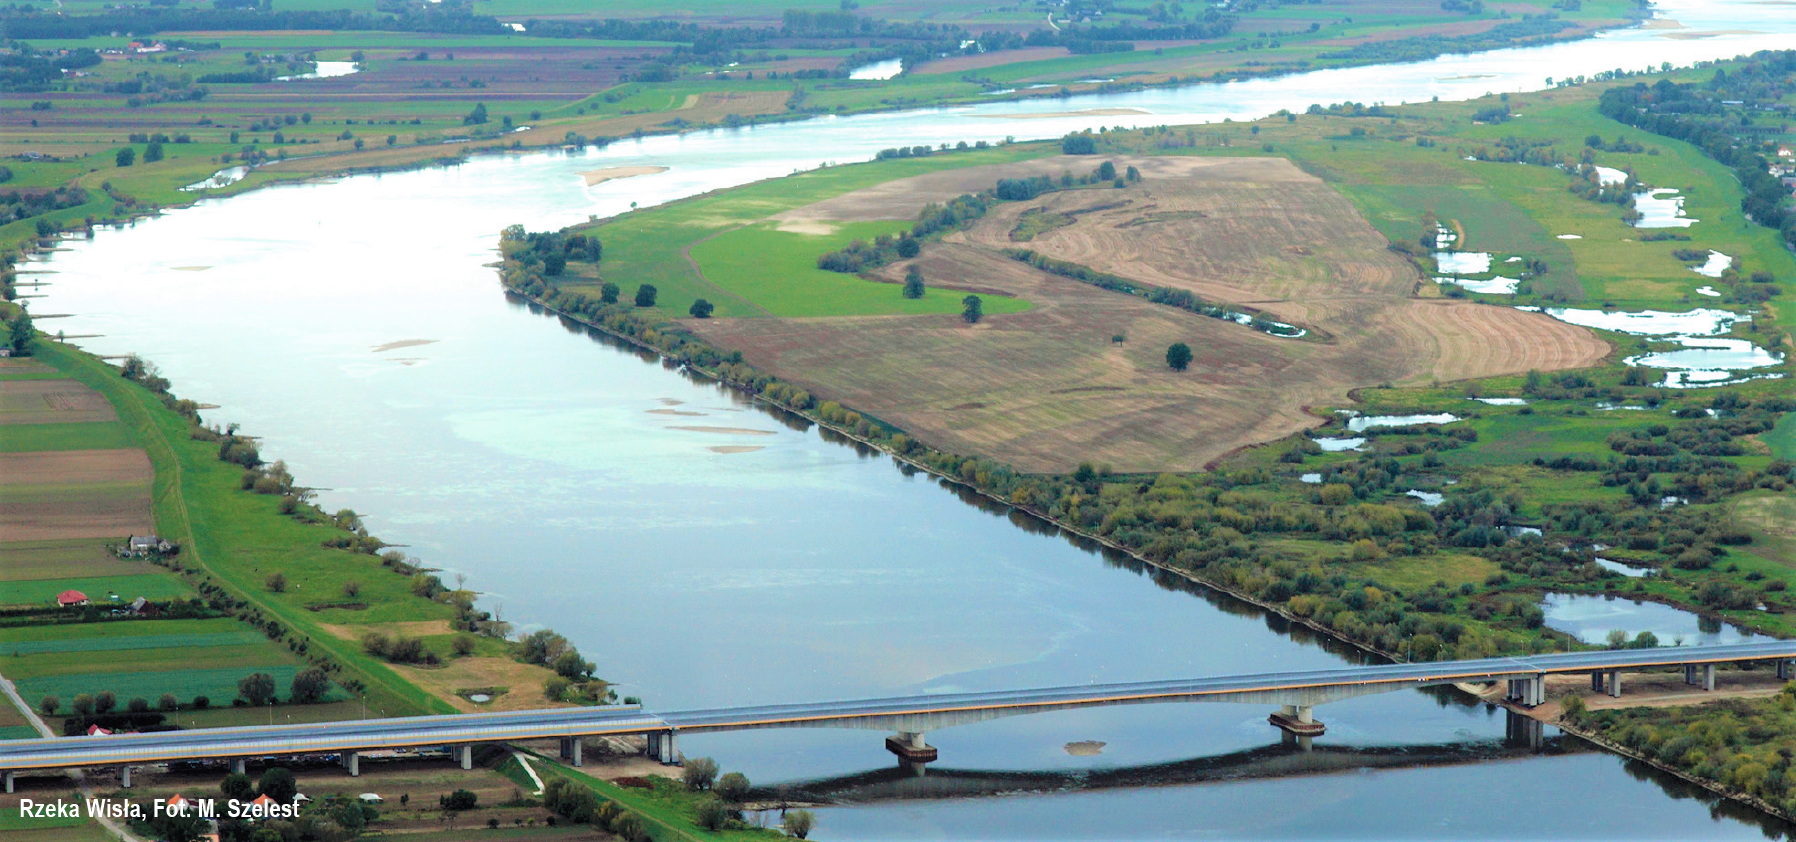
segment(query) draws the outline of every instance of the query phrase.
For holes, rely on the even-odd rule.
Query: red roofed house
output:
[[[278,803],[268,795],[262,794],[252,801],[252,805],[256,807],[266,808]]]
[[[97,725],[90,725],[86,733],[87,736],[105,736],[112,735],[112,731]]]
[[[89,603],[88,597],[80,591],[74,590],[68,590],[61,593],[57,596],[57,601],[58,605],[64,607],[86,605]]]

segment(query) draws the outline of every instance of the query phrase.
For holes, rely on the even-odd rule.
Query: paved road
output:
[[[1087,706],[1178,701],[1259,701],[1269,694],[1310,690],[1381,692],[1448,683],[1533,677],[1537,675],[1751,660],[1796,659],[1796,641],[1770,641],[1719,646],[1567,653],[1523,657],[1371,666],[1188,679],[678,711],[656,714],[633,708],[579,708],[230,728],[0,743],[0,769],[29,769],[495,742],[556,737],[737,730],[776,727],[886,727],[896,717],[948,717],[941,722],[952,725],[954,716],[1009,715]]]

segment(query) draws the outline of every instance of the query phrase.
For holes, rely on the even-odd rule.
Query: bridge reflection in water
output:
[[[1434,744],[1356,747],[1312,743],[1311,738],[1283,732],[1281,742],[1226,754],[1138,766],[1052,771],[978,770],[952,768],[901,759],[895,767],[829,778],[793,782],[781,785],[775,794],[782,800],[850,804],[1087,791],[1162,786],[1179,786],[1389,770],[1453,766],[1522,759],[1544,754],[1569,754],[1597,751],[1591,744],[1556,731],[1550,736],[1540,721],[1506,710],[1506,735],[1504,739]]]

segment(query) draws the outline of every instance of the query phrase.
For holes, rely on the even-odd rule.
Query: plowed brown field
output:
[[[1341,196],[1281,158],[1113,157],[1119,169],[1136,165],[1145,179],[1125,189],[1072,190],[999,206],[967,231],[925,248],[922,257],[881,270],[893,282],[914,262],[933,286],[1017,295],[1036,304],[1029,313],[989,317],[974,327],[954,317],[711,320],[693,324],[703,335],[787,380],[889,421],[942,448],[991,456],[1027,471],[1067,471],[1081,461],[1106,462],[1123,471],[1193,470],[1238,447],[1275,440],[1319,423],[1307,407],[1346,403],[1351,388],[1386,383],[1420,383],[1589,365],[1605,356],[1609,347],[1587,331],[1538,314],[1464,302],[1413,297],[1419,277]],[[780,214],[782,220],[903,219],[930,203],[989,186],[1003,176],[1089,172],[1102,158],[1081,156],[963,169],[894,181]],[[1248,307],[1319,330],[1326,342],[1280,339],[1234,324],[1040,272],[1000,253],[1016,246],[1144,282],[1191,290],[1211,301]],[[1019,215],[1036,206],[1073,215],[1076,221],[1019,244],[1008,239]],[[1172,372],[1163,361],[1167,346],[1183,340],[1196,354],[1187,372]]]
[[[117,415],[104,397],[74,380],[53,379],[49,380],[18,380],[0,381],[0,424],[22,424],[115,421]]]

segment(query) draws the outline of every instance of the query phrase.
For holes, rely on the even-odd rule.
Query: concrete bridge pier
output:
[[[1505,701],[1512,701],[1527,707],[1533,707],[1543,704],[1545,700],[1545,674],[1538,674],[1530,678],[1508,679]],[[1593,690],[1596,682],[1601,680],[1598,676],[1593,675]]]
[[[676,732],[672,731],[647,733],[647,746],[646,753],[650,756],[655,758],[665,765],[677,765],[680,761],[680,757],[677,747]]]
[[[1791,677],[1791,661],[1779,658],[1776,662],[1777,679],[1781,681],[1788,681]]]
[[[901,731],[897,734],[886,738],[885,743],[887,749],[905,760],[920,763],[935,761],[939,755],[937,748],[926,745],[924,732],[913,732]]]
[[[359,777],[359,753],[355,751],[346,751],[341,754],[341,761],[343,766],[351,777]]]
[[[462,744],[464,745],[454,746],[452,750],[457,758],[462,769],[469,770],[473,769],[472,748],[472,744]]]
[[[582,759],[583,746],[579,737],[562,737],[560,741],[560,758],[574,767],[579,767],[583,765]]]
[[[1609,696],[1618,698],[1622,695],[1621,686],[1621,679],[1619,670],[1611,670],[1606,673],[1606,678],[1607,686],[1606,691]]]
[[[247,774],[247,759],[240,757],[230,759],[230,769],[232,774]]]
[[[1322,735],[1325,731],[1325,725],[1313,718],[1312,705],[1298,705],[1288,704],[1283,706],[1281,711],[1271,714],[1268,721],[1272,724],[1291,734],[1301,737],[1312,737]]]
[[[4,772],[4,793],[9,794],[14,793],[15,781],[15,773],[10,770]]]
[[[1703,687],[1705,691],[1711,692],[1715,690],[1716,682],[1716,666],[1713,664],[1705,664],[1702,669],[1703,671]]]
[[[1694,685],[1697,683],[1696,674],[1696,666],[1692,665],[1684,665],[1684,683],[1687,685]]]
[[[131,766],[121,766],[121,788],[129,788],[132,786],[131,779]]]

